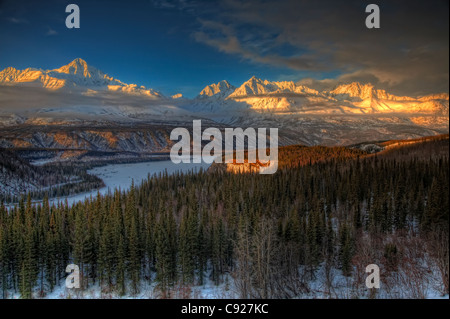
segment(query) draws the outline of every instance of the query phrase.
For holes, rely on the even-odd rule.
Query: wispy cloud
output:
[[[56,35],[59,33],[53,29],[49,27],[48,28],[48,29],[46,33],[47,36],[51,36]]]
[[[26,19],[13,17],[7,17],[9,18],[5,18],[10,22],[16,24],[27,24],[30,22]]]
[[[271,50],[265,47],[265,44],[261,45],[265,41],[252,40],[242,41],[238,32],[231,27],[214,21],[201,21],[203,26],[203,30],[195,32],[193,36],[196,41],[203,43],[216,48],[221,52],[240,55],[244,59],[259,63],[268,64],[279,66],[283,66],[299,70],[324,70],[325,66],[320,64],[318,60],[314,60],[307,54],[287,56],[283,56],[275,54],[264,53]],[[267,43],[266,45],[271,45]]]

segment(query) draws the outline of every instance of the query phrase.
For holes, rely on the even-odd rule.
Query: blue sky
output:
[[[404,10],[401,16],[393,16],[400,11],[385,6],[384,26],[378,34],[368,32],[364,25],[364,1],[346,2],[346,6],[337,5],[335,1],[315,6],[305,1],[281,1],[273,2],[261,0],[190,1],[186,0],[124,1],[97,1],[71,0],[34,1],[2,0],[0,4],[0,69],[11,66],[21,69],[28,67],[57,68],[80,56],[91,65],[127,83],[135,83],[156,89],[167,95],[181,93],[189,97],[196,96],[205,85],[225,79],[237,86],[254,75],[267,80],[294,80],[317,86],[334,84],[338,80],[348,81],[355,80],[375,82],[381,87],[399,91],[418,91],[416,83],[410,78],[428,76],[430,89],[436,88],[433,81],[448,86],[448,49],[448,2],[435,1],[435,5]],[[81,29],[67,29],[65,25],[65,6],[70,3],[78,3],[81,13]],[[432,13],[418,27],[403,25],[402,21],[407,20],[424,10]],[[411,68],[409,76],[399,76],[399,69]],[[430,18],[437,22],[421,31],[417,28],[429,25]],[[371,41],[372,48],[363,41]]]

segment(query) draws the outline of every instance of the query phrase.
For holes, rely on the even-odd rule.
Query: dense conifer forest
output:
[[[137,295],[143,281],[155,283],[160,298],[180,297],[179,290],[209,281],[219,285],[230,280],[238,298],[300,298],[311,291],[311,283],[321,276],[323,296],[335,298],[355,298],[367,296],[365,267],[370,264],[378,264],[382,272],[382,283],[390,296],[424,298],[426,293],[424,283],[432,267],[439,277],[438,285],[443,294],[448,293],[449,184],[448,135],[370,155],[355,149],[294,146],[280,149],[280,168],[275,175],[233,174],[218,170],[186,174],[150,176],[138,187],[132,186],[130,191],[101,196],[70,206],[63,202],[50,206],[47,197],[42,203],[32,204],[30,196],[22,198],[15,208],[0,207],[0,296],[7,298],[11,292],[19,292],[23,298],[43,297],[65,281],[66,266],[71,263],[79,264],[82,274],[82,289],[98,284],[104,292],[114,292],[120,295]],[[337,272],[350,283],[345,290],[337,290],[334,281]],[[396,295],[398,286],[403,286],[405,295]],[[375,291],[367,297],[377,297]]]

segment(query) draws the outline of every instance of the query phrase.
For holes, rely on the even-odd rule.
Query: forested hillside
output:
[[[237,298],[299,298],[303,297],[348,298],[426,298],[431,288],[448,295],[449,168],[448,137],[423,142],[407,148],[398,148],[379,155],[330,158],[329,153],[342,151],[334,149],[291,147],[286,155],[293,164],[281,167],[275,175],[234,174],[215,171],[181,175],[153,177],[127,192],[98,197],[69,207],[63,203],[50,207],[46,199],[41,205],[24,199],[13,209],[0,208],[0,285],[4,298],[17,291],[25,298],[44,296],[64,282],[66,266],[72,262],[80,266],[83,274],[83,289],[99,284],[104,295],[135,295],[140,291],[142,282],[154,282],[157,297],[189,297],[189,288],[211,279],[215,284],[230,283]],[[381,269],[382,289],[369,291],[365,285],[365,266],[376,263]],[[327,157],[326,161],[313,159]]]
[[[13,150],[3,149],[0,148],[0,201],[5,202],[18,202],[19,194],[29,193],[33,199],[42,199],[46,194],[52,197],[57,196],[69,195],[101,187],[103,184],[102,180],[86,172],[87,167],[83,164],[67,163],[57,163],[50,165],[36,166],[31,164],[26,160],[18,156]]]

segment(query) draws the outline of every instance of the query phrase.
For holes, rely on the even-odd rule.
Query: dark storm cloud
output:
[[[193,32],[193,38],[197,41],[213,47],[222,52],[239,56],[243,59],[258,63],[298,70],[320,75],[330,71],[342,74],[337,78],[319,81],[312,79],[304,79],[299,82],[328,88],[339,82],[357,81],[368,82],[397,94],[414,95],[448,91],[449,79],[448,71],[449,37],[448,1],[338,1],[334,0],[318,1],[285,0],[281,1],[248,0],[244,1],[227,0],[218,2],[192,2],[190,8],[199,18],[199,29]],[[364,24],[366,19],[365,6],[370,3],[377,3],[381,11],[381,29],[367,29]],[[172,4],[182,11],[186,6],[187,1],[164,1],[166,6]],[[286,45],[293,49],[283,50]]]

